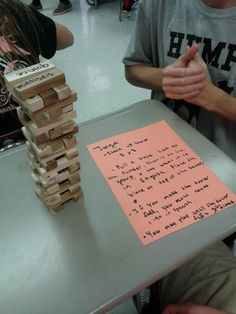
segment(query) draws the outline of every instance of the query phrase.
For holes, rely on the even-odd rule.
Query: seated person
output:
[[[236,40],[233,34],[236,24],[236,1],[226,0],[142,0],[138,8],[134,31],[123,60],[126,79],[133,85],[151,90],[151,97],[161,102],[179,115],[236,161],[236,82],[235,67],[236,61],[235,54]],[[236,262],[230,251],[223,243],[219,243],[159,281],[158,286],[158,296],[164,314],[209,314],[236,313]]]
[[[156,313],[169,314],[236,314],[236,257],[234,257],[231,251],[224,243],[220,242],[213,245],[185,264],[164,277],[150,287],[151,295],[150,302],[143,307],[142,314],[152,314]]]
[[[1,0],[0,3],[0,147],[5,145],[11,141],[15,141],[24,138],[21,131],[21,124],[17,116],[16,109],[17,105],[6,88],[4,81],[4,75],[12,71],[32,65],[39,62],[39,55],[47,59],[52,58],[57,50],[66,48],[73,44],[73,34],[64,26],[55,22],[49,18],[23,4],[18,0]]]

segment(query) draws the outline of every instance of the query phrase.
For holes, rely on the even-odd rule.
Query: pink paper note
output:
[[[217,213],[228,207],[236,204],[236,195],[225,186],[208,168],[204,163],[186,144],[168,125],[164,120],[132,131],[108,138],[87,146],[88,149],[106,180],[140,239],[143,244],[147,244],[204,218]]]

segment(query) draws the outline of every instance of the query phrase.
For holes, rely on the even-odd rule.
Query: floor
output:
[[[129,40],[134,23],[136,8],[134,8],[130,14],[124,14],[121,23],[119,20],[119,0],[101,0],[97,9],[89,6],[85,0],[71,0],[73,6],[73,10],[63,15],[57,16],[52,16],[52,11],[58,6],[58,0],[42,1],[44,9],[42,13],[65,25],[73,32],[75,41],[73,46],[57,53],[51,60],[57,67],[65,73],[66,79],[69,86],[77,92],[78,96],[78,101],[74,104],[77,110],[77,120],[78,124],[100,116],[126,107],[133,103],[150,97],[150,92],[142,89],[131,86],[124,78],[124,68],[122,62],[122,58]],[[111,311],[108,314],[135,314],[137,313],[132,300],[128,300]],[[32,1],[24,0],[28,4]]]
[[[133,103],[150,97],[150,91],[131,86],[124,78],[124,67],[122,63],[122,58],[129,41],[134,22],[135,10],[129,15],[124,16],[122,22],[119,21],[119,0],[100,0],[98,8],[90,7],[85,0],[71,0],[73,6],[73,10],[63,15],[52,17],[52,11],[58,6],[58,0],[41,0],[44,7],[43,13],[51,17],[56,21],[65,25],[73,32],[75,41],[73,46],[62,51],[58,51],[51,61],[60,69],[65,73],[68,84],[78,93],[78,100],[76,104],[77,112],[77,119],[78,123],[83,122],[125,107]],[[31,0],[24,0],[29,4]]]

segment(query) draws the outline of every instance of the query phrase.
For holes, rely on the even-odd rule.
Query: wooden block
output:
[[[44,168],[45,168],[46,171],[50,171],[56,168],[57,168],[57,162],[54,158],[53,160],[48,161]]]
[[[69,189],[65,191],[60,194],[60,203],[58,204],[63,204],[69,200],[73,199],[76,200],[80,198],[81,194],[81,192],[80,187],[78,187],[74,189],[74,193],[72,194]],[[50,207],[51,204],[53,206],[55,204],[55,200],[54,203],[50,201],[47,203]]]
[[[63,114],[67,113],[73,110],[73,104],[70,104],[62,108],[62,114]]]
[[[20,82],[14,85],[13,86],[13,93],[15,96],[21,100],[25,100],[31,97],[39,94],[42,92],[59,85],[65,83],[65,76],[63,72],[55,68],[54,68],[44,72],[27,79]]]
[[[80,181],[78,181],[72,184],[70,181],[71,180],[66,180],[62,182],[46,188],[41,185],[38,185],[38,189],[40,189],[41,194],[45,197],[43,198],[49,197],[54,194],[56,193],[60,193],[60,194],[68,190],[69,190],[71,194],[74,194],[80,187]]]
[[[59,193],[63,192],[68,189],[71,184],[68,180],[64,181],[63,182],[52,187],[50,187],[46,190],[45,191],[46,195],[49,195],[54,194],[59,192]],[[55,192],[52,193],[53,189]]]
[[[63,157],[64,157],[68,160],[70,160],[78,156],[78,147],[76,144],[75,146],[69,149],[68,150],[64,149],[64,145],[63,148],[63,149],[58,148],[58,152],[57,152],[53,154],[42,158],[39,156],[35,154],[35,156],[39,163],[43,168],[44,166],[46,170],[48,162],[54,159],[56,159],[57,161],[57,166],[58,164],[58,160]]]
[[[37,126],[34,122],[30,121],[30,123],[28,120],[28,127],[31,131],[33,134],[38,135],[52,130],[53,129],[58,128],[58,127],[63,129],[67,127],[66,122],[70,122],[75,118],[76,118],[76,111],[74,110],[67,113],[60,117],[61,118],[57,120],[42,127],[37,127]],[[67,133],[72,131],[71,126],[71,124],[69,123],[70,127],[68,131],[66,128],[65,132]],[[24,124],[23,121],[22,123]],[[63,126],[64,124],[64,128]],[[62,134],[64,134],[63,132]],[[58,137],[57,135],[56,137]]]
[[[65,114],[59,119],[55,122],[49,124],[49,125],[42,127],[37,127],[37,125],[33,122],[30,119],[22,110],[19,106],[17,109],[17,113],[19,117],[20,120],[26,129],[30,131],[30,132],[34,137],[50,131],[50,138],[53,139],[62,135],[73,131],[73,127],[74,125],[72,121],[76,116],[76,111],[72,111]]]
[[[71,91],[70,87],[66,84],[62,84],[62,85],[57,86],[52,89],[57,93],[57,96],[59,101],[63,100],[67,98],[71,95]]]
[[[33,117],[37,118],[43,114],[44,113],[48,113],[50,114],[56,110],[60,108],[62,108],[70,104],[71,104],[77,100],[77,94],[73,91],[72,90],[70,97],[67,98],[63,100],[59,101],[55,104],[54,104],[49,107],[43,109],[39,111],[34,113],[33,116]]]
[[[25,127],[24,128],[23,126],[22,131],[25,137],[30,144],[32,149],[38,157],[42,159],[48,157],[50,157],[55,154],[62,152],[71,148],[74,147],[78,148],[78,143],[76,135],[72,132],[62,136],[54,140],[45,142],[46,143],[40,144],[38,145],[33,142],[30,136]]]
[[[17,114],[19,119],[23,125],[26,124],[30,123],[31,121],[27,114],[20,108],[22,107],[18,107],[16,108]]]
[[[25,127],[24,128],[23,126],[22,131],[25,137],[30,145],[31,148],[35,153],[36,154],[42,158],[52,155],[53,153],[51,146],[42,144],[41,145],[40,147],[35,144],[32,140],[29,133]]]
[[[44,107],[44,102],[43,98],[38,95],[35,96],[28,99],[24,101],[14,97],[14,100],[21,106],[23,110],[25,110],[32,120],[36,123],[41,120],[45,121],[45,123],[48,123],[48,121],[54,119],[54,120],[64,113],[69,111],[71,111],[67,108],[63,110],[64,107],[66,107],[71,104],[77,100],[77,95],[73,90],[71,94],[68,98],[61,101],[58,100],[55,104],[52,104],[48,107]],[[72,108],[73,110],[73,106],[72,104]]]
[[[59,157],[57,160],[57,166],[60,167],[64,165],[62,164],[65,164],[68,160],[68,158],[67,157],[63,155],[64,156]]]
[[[73,121],[68,121],[63,124],[48,131],[49,135],[49,138],[52,140],[65,134],[72,132],[76,129],[75,122]]]
[[[59,167],[66,162],[70,160],[74,160],[78,156],[78,152],[77,145],[74,147],[68,150],[60,150],[60,152],[59,152],[47,157],[41,158],[33,148],[33,147],[28,141],[27,143],[27,153],[32,163],[43,169],[48,172]]]
[[[78,162],[79,163],[75,163],[68,166],[68,168],[70,173],[74,173],[76,171],[80,169],[80,163]]]
[[[41,62],[37,64],[14,71],[4,76],[5,82],[9,90],[12,91],[12,86],[22,81],[23,80],[28,79],[37,74],[38,75],[42,73],[51,69],[55,68],[55,66],[51,63],[48,61],[44,61],[46,62]]]
[[[31,149],[30,144],[28,141],[26,141],[27,155],[30,160],[30,162],[34,164],[35,163],[37,163],[37,159],[36,159],[34,154],[33,153]]]
[[[64,145],[65,148],[68,149],[73,147],[78,143],[77,141],[77,137],[72,133],[68,133],[70,134],[66,135],[62,138]]]
[[[77,143],[78,145],[77,139],[73,132],[71,132],[67,135],[64,135],[56,139],[50,141],[45,144],[46,143],[39,145],[35,144],[32,140],[29,133],[31,133],[24,127],[23,126],[22,131],[23,133],[28,142],[30,142],[32,148],[39,159],[44,158],[48,156],[52,157],[49,159],[56,158],[61,154],[58,155],[57,153],[62,152],[63,154],[63,151],[68,150],[68,154],[71,156],[67,155],[69,159],[73,158],[76,155],[73,150],[71,153],[69,150],[71,148],[76,146],[77,149]],[[20,120],[23,124],[25,124],[30,121],[27,115],[23,112],[21,108],[17,108],[17,113]]]
[[[70,199],[71,195],[70,190],[66,190],[68,191],[64,191],[64,192],[60,194],[61,198],[61,203],[63,203]]]
[[[20,106],[24,108],[31,113],[35,112],[44,108],[44,104],[43,99],[39,96],[38,95],[31,97],[24,101],[19,99],[15,97],[13,97],[14,101],[16,101]]]
[[[80,183],[78,182],[76,183],[71,185],[71,184],[66,187],[69,189],[71,195],[75,194],[78,190],[80,187]]]
[[[37,165],[38,163],[37,159],[36,159],[35,155],[32,151],[30,147],[30,145],[27,141],[26,143],[27,151],[26,151],[28,159],[29,164],[35,166],[33,165]]]
[[[68,121],[68,123],[64,123],[62,128],[63,130],[63,134],[66,134],[72,131],[71,129],[71,125]],[[67,116],[69,114],[68,112]]]
[[[44,113],[43,115],[36,119],[33,118],[32,120],[37,126],[37,127],[41,128],[39,127],[43,127],[51,123],[52,123],[52,121],[50,115],[48,113]],[[59,112],[58,117],[60,117],[60,113]]]
[[[62,199],[60,194],[58,193],[55,194],[49,197],[45,198],[45,195],[42,194],[41,191],[39,192],[42,199],[46,204],[47,206],[51,206],[60,205],[62,203]]]
[[[50,113],[45,113],[43,114],[39,117],[37,119],[33,118],[32,121],[38,128],[46,127],[46,126],[51,124],[55,122],[59,119],[61,118],[62,114],[60,109],[56,111],[55,111],[53,115],[48,114]]]
[[[56,122],[60,119],[63,118],[63,115],[68,112],[73,111],[73,106],[72,104],[61,108],[58,108],[53,111],[51,111],[45,112],[40,115],[31,115],[31,118],[34,123],[39,127],[43,127],[55,122]]]
[[[48,131],[49,137],[52,140],[62,136],[63,134],[63,129],[62,125],[59,126],[54,128]],[[69,123],[71,126],[71,120],[70,122],[66,122]]]
[[[32,177],[36,184],[40,184],[46,188],[47,187],[54,185],[58,183],[58,175],[54,176],[49,176],[45,178],[42,178],[38,172],[37,169],[33,168],[33,166],[31,167],[33,171],[32,174],[31,172]],[[65,177],[66,179],[66,174],[64,177],[60,176],[62,179],[63,181]],[[64,171],[65,173],[67,172],[65,171]]]
[[[27,136],[25,136],[28,140],[29,143],[30,141],[32,151],[33,151],[37,159],[41,164],[43,166],[49,161],[56,158],[65,153],[65,148],[63,143],[62,140],[56,140],[54,143],[52,142],[48,145],[43,144],[39,146],[35,145],[35,143],[30,140]]]
[[[77,144],[76,146],[70,149],[66,150],[66,155],[67,159],[71,160],[71,159],[75,158],[78,154],[78,149]]]
[[[79,129],[78,125],[76,125],[76,123],[73,119],[72,121],[66,122],[65,125],[60,126],[58,132],[61,134],[57,137],[54,130],[51,130],[40,135],[36,136],[34,134],[30,133],[30,138],[38,145],[43,144],[46,142],[56,139],[61,136],[65,135],[69,133],[78,133]],[[29,130],[28,130],[29,132],[31,131]],[[68,125],[69,123],[69,127]],[[60,133],[59,131],[60,129]]]
[[[44,163],[42,161],[38,160],[37,156],[35,154],[32,150],[30,145],[27,141],[26,143],[28,160],[31,167],[33,168],[37,167],[35,168],[41,169],[41,171],[49,172],[52,171],[58,167],[58,164],[56,159],[52,159]]]
[[[41,188],[36,187],[35,191],[36,193],[53,213],[58,213],[63,207],[64,203],[70,200],[77,200],[82,196],[82,192],[80,188],[80,187],[75,188],[73,194],[71,194],[70,190],[67,190],[61,193],[56,193],[50,196],[45,196],[41,190],[39,189]]]
[[[63,152],[65,154],[70,154],[78,151],[78,142],[76,136],[77,135],[72,135],[72,138],[71,143],[75,144],[70,146],[71,147],[66,147],[64,141],[64,137],[61,137],[61,138],[54,141],[51,141],[51,146],[53,153],[54,154],[55,154]]]
[[[48,195],[54,194],[58,192],[60,189],[60,185],[59,184],[55,184],[55,185],[48,187],[47,190],[46,189]]]
[[[39,177],[36,173],[32,172],[31,175],[35,183],[38,185],[41,183]]]
[[[78,190],[75,194],[69,197],[69,199],[65,200],[64,203],[63,203],[59,205],[53,206],[48,206],[49,210],[54,214],[57,214],[64,208],[64,204],[68,201],[72,200],[76,201],[79,200],[82,196],[82,191],[80,190]]]
[[[45,189],[58,184],[66,180],[70,180],[71,184],[75,183],[79,181],[80,181],[80,174],[79,170],[75,171],[76,172],[71,173],[68,168],[65,168],[65,169],[58,171],[55,176],[49,176],[45,178],[43,178],[41,177],[36,169],[33,169],[32,176],[36,184],[38,184],[42,185]]]
[[[42,92],[38,95],[43,99],[44,105],[44,107],[47,107],[53,104],[58,103],[58,99],[57,94],[53,89],[49,89],[47,90]]]
[[[79,171],[77,171],[75,172],[69,175],[71,176],[68,178],[71,184],[73,184],[79,181],[80,181],[80,175]]]
[[[57,159],[57,167],[49,171],[48,171],[44,168],[40,166],[39,162],[38,162],[34,159],[29,160],[29,163],[32,169],[36,169],[40,176],[41,176],[44,178],[57,176],[57,175],[59,171],[69,167],[71,165],[72,165],[77,162],[79,163],[79,156],[76,156],[76,157],[72,159],[68,159],[65,157],[61,158],[59,163]]]
[[[57,154],[61,154],[65,152],[65,147],[63,141],[57,139],[53,141],[51,141],[51,145],[50,145],[52,149],[53,153],[53,155]],[[48,157],[50,157],[49,155]]]
[[[42,145],[47,142],[49,141],[49,137],[48,132],[45,133],[38,136],[33,136],[35,135],[31,133],[29,129],[26,128],[28,127],[22,127],[22,130],[25,135],[24,130],[26,131],[29,139],[37,145]]]

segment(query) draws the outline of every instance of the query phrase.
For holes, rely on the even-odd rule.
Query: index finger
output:
[[[187,65],[189,61],[193,59],[198,51],[199,50],[199,46],[198,44],[194,44],[194,45],[190,47],[188,45],[186,51],[179,57],[179,61],[180,60],[185,64]]]
[[[187,67],[167,67],[163,70],[163,74],[164,76],[181,77],[192,76],[197,75],[201,73],[202,73],[202,69],[198,67],[189,68]]]

